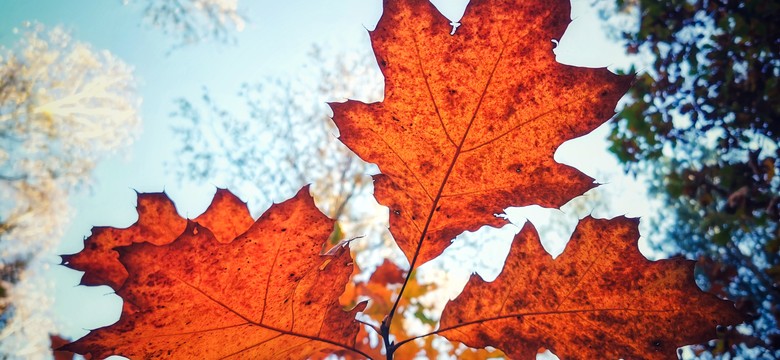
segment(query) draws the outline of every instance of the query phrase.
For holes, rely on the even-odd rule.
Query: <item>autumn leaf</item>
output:
[[[187,221],[185,230],[173,241],[163,246],[131,239],[132,245],[115,248],[119,262],[126,270],[126,278],[115,292],[124,299],[121,319],[116,324],[96,330],[62,349],[101,358],[114,354],[135,358],[243,358],[300,359],[319,352],[353,348],[359,325],[353,317],[366,306],[363,302],[350,312],[343,311],[338,299],[352,271],[352,261],[346,248],[340,247],[327,256],[318,254],[322,245],[328,238],[335,222],[318,211],[305,186],[293,199],[274,205],[255,222],[240,230],[245,223],[246,208],[238,209],[235,197],[225,192],[218,194],[208,211],[194,221]],[[170,201],[161,196],[154,196],[152,201],[159,205]],[[139,219],[146,219],[145,207],[139,206]],[[138,225],[124,230],[136,235]],[[93,261],[112,261],[112,257],[102,257]],[[123,230],[113,229],[113,234],[121,234]]]
[[[394,284],[400,284],[404,282],[407,272],[399,267],[393,262],[387,259],[385,259],[373,272],[368,282],[374,284],[385,287]]]
[[[547,348],[563,359],[618,359],[661,359],[676,358],[676,348],[689,344],[703,343],[716,337],[716,325],[736,325],[744,320],[731,303],[699,290],[693,279],[694,262],[682,259],[651,261],[645,259],[637,249],[638,221],[621,217],[611,220],[584,219],[580,222],[563,254],[554,260],[545,252],[533,227],[529,224],[515,237],[503,271],[494,282],[486,282],[474,274],[460,295],[446,306],[437,333],[451,340],[460,341],[472,347],[494,346],[515,359],[534,359],[539,348]]]
[[[355,101],[331,104],[341,140],[364,160],[378,165],[383,174],[375,177],[375,198],[390,209],[390,231],[410,262],[416,257],[421,264],[439,255],[457,235],[467,230],[473,231],[484,225],[499,226],[507,221],[495,216],[507,207],[537,204],[544,207],[558,207],[594,186],[592,179],[572,168],[557,163],[552,159],[556,148],[565,141],[590,132],[612,116],[617,101],[626,91],[632,78],[616,76],[605,69],[586,69],[562,65],[555,61],[551,39],[561,37],[570,20],[570,1],[483,0],[470,3],[454,35],[450,35],[452,26],[427,0],[384,1],[384,13],[371,37],[374,52],[385,79],[385,97],[382,103],[366,104]]]

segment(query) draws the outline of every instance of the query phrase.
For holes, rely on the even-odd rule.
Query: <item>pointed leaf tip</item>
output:
[[[248,229],[254,223],[246,203],[241,200],[231,192],[225,189],[218,189],[215,194],[210,205],[205,212],[193,220],[197,222],[206,228],[210,229],[218,241],[226,244]]]

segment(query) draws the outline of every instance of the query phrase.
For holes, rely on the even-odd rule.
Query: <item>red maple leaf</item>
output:
[[[444,309],[438,333],[452,340],[461,341],[472,347],[494,346],[515,359],[534,359],[539,348],[547,348],[561,358],[660,359],[676,358],[677,347],[705,342],[715,337],[715,325],[736,325],[744,320],[731,303],[699,290],[693,278],[694,262],[682,259],[648,261],[637,249],[636,242],[639,237],[638,220],[623,218],[600,220],[586,218],[580,222],[563,254],[555,260],[541,247],[538,235],[529,223],[515,238],[504,268],[495,281],[488,283],[474,274],[461,294]]]
[[[471,1],[454,36],[450,34],[451,24],[426,0],[385,1],[384,13],[371,37],[376,58],[385,77],[385,97],[382,103],[366,104],[355,101],[331,104],[342,141],[366,161],[378,164],[382,174],[375,178],[375,196],[380,203],[390,208],[390,231],[409,260],[416,258],[421,264],[439,255],[454,237],[466,230],[473,231],[484,225],[499,226],[507,222],[493,215],[508,207],[536,204],[547,207],[558,207],[594,186],[592,179],[573,168],[556,163],[553,159],[554,150],[565,141],[588,133],[611,117],[618,99],[625,93],[632,78],[616,76],[605,69],[584,69],[559,64],[554,59],[551,40],[561,36],[569,22],[570,6],[568,0],[541,1],[499,0]]]
[[[227,240],[242,221],[236,221],[233,195],[218,195],[207,212],[199,218],[203,223],[188,221],[185,229],[174,241],[162,246],[133,240],[129,246],[115,247],[119,264],[126,269],[127,277],[115,291],[124,301],[121,319],[116,324],[96,330],[62,349],[101,358],[111,355],[121,355],[133,358],[243,358],[298,359],[323,351],[353,348],[359,325],[354,319],[356,313],[366,307],[364,302],[348,313],[343,311],[338,300],[351,273],[353,265],[348,251],[340,246],[332,255],[320,255],[319,251],[333,227],[333,222],[316,209],[306,186],[291,200],[275,205],[237,237]],[[95,264],[114,261],[111,257],[93,258]],[[160,205],[169,200],[155,195],[152,201]],[[125,230],[135,235],[137,226]],[[140,219],[147,218],[140,206]],[[124,230],[114,229],[110,233],[120,233]]]

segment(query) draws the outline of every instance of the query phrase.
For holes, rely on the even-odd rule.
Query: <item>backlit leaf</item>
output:
[[[390,209],[390,231],[409,260],[418,255],[421,264],[439,255],[454,237],[466,230],[473,231],[484,225],[500,226],[506,221],[494,215],[508,207],[536,204],[546,207],[558,207],[595,186],[591,179],[573,168],[556,163],[552,155],[563,141],[587,134],[611,117],[617,101],[627,89],[632,77],[619,77],[604,69],[583,69],[556,63],[551,40],[560,38],[569,22],[570,5],[568,0],[539,1],[499,0],[471,1],[454,36],[450,35],[452,26],[427,0],[385,1],[384,13],[371,37],[376,58],[385,78],[385,97],[382,103],[366,104],[355,101],[331,104],[342,141],[362,158],[379,166],[382,175],[375,177],[375,195],[378,201]]]
[[[621,218],[602,220],[586,218],[579,224],[563,254],[554,260],[545,252],[533,227],[529,223],[515,238],[503,271],[494,282],[486,282],[474,274],[462,293],[447,305],[443,313],[439,333],[451,340],[461,341],[472,347],[494,346],[515,359],[534,359],[540,348],[547,348],[562,359],[618,359],[667,359],[676,357],[677,348],[684,345],[701,343],[716,338],[716,325],[735,325],[743,320],[731,303],[701,291],[693,280],[694,261],[680,259],[649,261],[637,250],[636,241],[639,237],[636,220]]]
[[[342,247],[328,255],[320,255],[319,251],[333,228],[333,222],[316,209],[306,186],[292,199],[272,207],[247,229],[237,230],[246,223],[241,218],[247,210],[237,211],[231,194],[217,194],[210,210],[199,218],[203,223],[188,221],[185,230],[166,246],[132,240],[132,245],[115,248],[119,264],[126,269],[126,278],[115,292],[125,300],[119,323],[92,332],[63,349],[100,358],[115,354],[135,358],[209,358],[300,359],[319,352],[353,348],[359,325],[353,317],[366,306],[363,302],[350,312],[343,311],[338,299],[354,267],[347,248]],[[161,204],[170,202],[163,196],[155,196],[153,201]],[[135,234],[134,227],[127,230],[111,229],[118,233],[125,231]],[[139,207],[139,217],[145,219],[144,208]],[[114,261],[109,256],[95,261]]]

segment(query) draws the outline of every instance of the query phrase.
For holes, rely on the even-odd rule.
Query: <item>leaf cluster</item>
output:
[[[298,359],[335,354],[351,358],[404,358],[416,355],[409,344],[427,344],[435,336],[473,348],[499,351],[511,358],[532,358],[546,348],[563,358],[670,358],[685,344],[706,342],[716,336],[716,325],[734,326],[743,320],[732,304],[700,291],[693,280],[693,262],[681,259],[650,262],[637,251],[638,221],[621,217],[612,220],[582,219],[563,255],[555,260],[543,250],[536,230],[529,223],[515,236],[502,273],[491,283],[473,274],[460,296],[446,304],[435,330],[421,335],[407,334],[398,324],[402,309],[415,306],[415,293],[427,291],[412,276],[421,265],[438,257],[457,235],[486,226],[501,226],[508,221],[496,215],[508,207],[536,204],[556,208],[595,186],[589,176],[553,161],[553,152],[563,141],[589,133],[608,119],[633,78],[617,76],[604,69],[574,68],[555,63],[547,39],[561,36],[569,22],[569,1],[484,0],[471,3],[456,32],[427,0],[385,1],[384,13],[371,37],[377,62],[385,77],[385,100],[369,104],[353,100],[330,104],[341,141],[363,160],[377,165],[382,174],[374,176],[374,198],[389,209],[389,230],[410,264],[407,272],[381,266],[365,286],[346,286],[355,269],[346,242],[322,254],[321,247],[330,237],[335,223],[316,208],[307,186],[253,221],[241,200],[221,189],[207,211],[193,220],[181,219],[165,194],[139,194],[139,221],[128,229],[96,228],[80,253],[64,257],[67,266],[85,271],[84,285],[110,285],[125,301],[118,323],[92,332],[63,349],[100,358],[115,354],[141,358],[174,357]],[[350,292],[368,294],[371,303],[355,301]],[[374,323],[355,320],[357,313],[380,322]],[[457,353],[465,358],[477,351]]]

